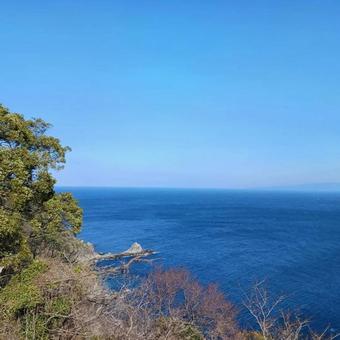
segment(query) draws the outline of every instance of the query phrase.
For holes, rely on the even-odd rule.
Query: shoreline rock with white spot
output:
[[[136,242],[134,242],[131,246],[131,247],[122,253],[127,254],[138,254],[144,252],[144,250],[140,244]]]

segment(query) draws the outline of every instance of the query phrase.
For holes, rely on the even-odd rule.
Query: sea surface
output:
[[[283,307],[291,310],[295,310],[311,319],[314,327],[320,330],[330,324],[335,329],[340,330],[340,193],[310,192],[288,192],[169,189],[68,188],[62,188],[61,191],[70,191],[75,195],[84,211],[84,227],[79,237],[94,244],[96,250],[104,252],[110,251],[117,252],[125,250],[136,240],[145,248],[158,251],[157,262],[165,266],[179,266],[187,268],[203,283],[216,282],[231,300],[239,306],[241,323],[251,322],[242,308],[242,296],[256,281],[265,280],[270,293],[274,296],[285,295],[286,299]]]

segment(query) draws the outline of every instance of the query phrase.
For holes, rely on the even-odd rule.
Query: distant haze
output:
[[[340,183],[314,183],[310,184],[304,184],[292,186],[271,187],[261,188],[260,189],[272,190],[297,191],[303,191],[324,192],[340,192]]]
[[[291,1],[160,1],[51,1],[5,1],[1,7],[1,26],[0,101],[12,110],[31,116],[42,117],[55,126],[50,132],[74,150],[68,155],[66,169],[57,175],[59,185],[90,186],[250,188],[293,187],[305,183],[340,183],[340,47],[339,2]]]

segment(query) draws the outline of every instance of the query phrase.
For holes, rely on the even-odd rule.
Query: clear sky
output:
[[[1,1],[0,40],[0,102],[14,111],[22,112],[26,117],[39,116],[52,123],[54,127],[51,132],[72,148],[65,170],[58,175],[60,185],[113,186],[208,187],[242,188],[324,182],[340,182],[340,2],[323,0],[245,1],[184,0],[158,1],[100,0],[16,1]]]

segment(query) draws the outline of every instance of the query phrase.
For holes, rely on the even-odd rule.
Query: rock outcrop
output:
[[[136,242],[134,242],[131,246],[130,248],[123,252],[123,254],[140,254],[144,252],[144,250],[140,244]]]

